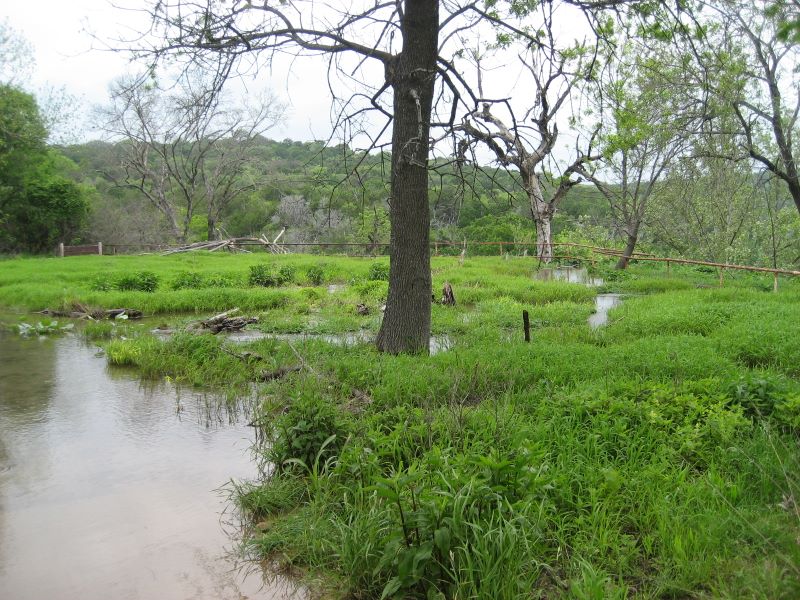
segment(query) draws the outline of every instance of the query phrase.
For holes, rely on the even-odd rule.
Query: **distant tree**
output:
[[[677,162],[678,158],[685,149],[692,134],[688,124],[695,120],[690,99],[679,93],[683,67],[680,57],[658,50],[649,52],[628,40],[621,43],[603,73],[593,103],[600,125],[598,136],[602,158],[593,166],[579,165],[576,171],[594,184],[607,200],[616,232],[624,238],[625,246],[616,266],[620,269],[626,268],[638,242],[652,197],[657,193],[659,182]]]
[[[0,24],[0,84],[13,85],[19,85],[29,73],[34,61],[31,46],[20,33],[11,27],[8,20],[4,19]]]
[[[279,121],[283,109],[274,99],[267,97],[248,106],[232,104],[224,95],[215,94],[208,81],[199,75],[183,77],[170,91],[158,86],[155,82],[136,78],[118,81],[112,88],[112,104],[99,112],[105,132],[120,141],[122,177],[109,170],[107,174],[116,184],[137,190],[164,215],[175,238],[181,241],[187,240],[193,218],[201,209],[205,212],[208,239],[216,239],[220,217],[235,198],[256,188],[263,180],[263,171],[253,168],[252,150],[262,140],[261,135]]]

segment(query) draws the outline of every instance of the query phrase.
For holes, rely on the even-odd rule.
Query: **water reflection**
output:
[[[244,343],[258,340],[267,339],[286,341],[293,343],[300,343],[312,340],[318,340],[341,346],[349,346],[366,343],[370,344],[375,342],[375,334],[367,330],[363,330],[333,334],[301,333],[291,333],[287,334],[271,333],[254,330],[243,329],[239,331],[220,333],[219,336],[231,341]],[[430,355],[434,355],[440,352],[450,350],[453,346],[452,338],[445,334],[431,336],[429,346]],[[156,330],[151,333],[165,337],[174,334],[172,330]]]
[[[534,278],[543,281],[561,281],[585,285],[593,287],[601,286],[604,282],[602,278],[592,277],[586,268],[570,267],[558,267],[554,268],[543,268],[536,272]]]
[[[619,305],[622,301],[622,296],[619,294],[609,293],[607,294],[597,294],[595,301],[595,313],[589,317],[588,322],[592,329],[596,329],[607,324],[609,317],[609,311]]]
[[[104,360],[74,337],[40,341],[0,334],[0,589],[3,597],[17,600],[51,598],[105,599],[110,598],[284,598],[285,587],[263,589],[260,577],[242,577],[233,570],[234,564],[223,557],[228,540],[219,523],[227,502],[215,491],[231,479],[256,476],[249,454],[252,432],[241,420],[229,426],[227,417],[220,423],[208,418],[208,406],[203,397],[185,391],[181,396],[169,385],[142,387],[133,373],[107,370]]]

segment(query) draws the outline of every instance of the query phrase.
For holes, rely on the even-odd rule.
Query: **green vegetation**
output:
[[[92,323],[84,334],[104,341],[109,363],[137,368],[145,378],[162,378],[263,399],[256,421],[263,435],[262,459],[274,465],[265,481],[237,484],[236,499],[254,527],[244,542],[251,556],[291,567],[325,597],[514,598],[722,597],[793,598],[800,594],[800,452],[797,441],[800,422],[800,283],[783,279],[777,295],[766,276],[730,275],[719,288],[717,272],[690,267],[634,266],[622,273],[598,264],[595,275],[613,274],[602,290],[634,292],[612,311],[609,324],[593,331],[587,324],[596,291],[581,285],[534,279],[531,259],[437,258],[432,263],[435,290],[448,280],[454,287],[458,305],[433,307],[433,332],[448,336],[451,348],[429,357],[383,355],[362,341],[376,332],[387,282],[372,280],[373,260],[291,255],[192,255],[9,260],[0,273],[0,305],[34,310],[77,300],[92,306],[141,308],[178,329],[192,319],[184,311],[206,314],[235,306],[260,313],[259,329],[276,336],[234,343],[221,336],[184,332],[161,339],[149,333],[154,323]],[[161,284],[154,292],[91,290],[93,279],[143,271],[154,273]],[[248,285],[252,266],[302,274],[298,281],[271,288]],[[530,311],[534,340],[525,345],[520,331],[522,309]],[[323,281],[342,285],[331,292],[307,285]],[[357,302],[370,307],[368,316],[355,312]],[[204,286],[216,280],[230,282],[229,287]]]
[[[54,248],[58,242],[70,243],[78,235],[88,213],[88,191],[65,176],[69,161],[46,147],[47,130],[34,97],[12,86],[0,83],[0,252],[44,252]]]

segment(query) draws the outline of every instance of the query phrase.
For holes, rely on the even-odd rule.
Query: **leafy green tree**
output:
[[[0,90],[0,251],[44,252],[59,242],[69,242],[77,235],[88,213],[85,189],[60,174],[60,158],[46,146],[47,131],[34,96],[8,85],[1,85]]]

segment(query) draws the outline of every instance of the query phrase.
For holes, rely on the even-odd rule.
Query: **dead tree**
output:
[[[547,166],[554,162],[553,153],[559,137],[558,119],[566,112],[568,103],[582,82],[590,77],[596,64],[598,41],[592,46],[580,43],[560,48],[553,34],[553,20],[554,6],[550,3],[543,3],[541,7],[544,36],[528,42],[528,51],[519,57],[534,92],[532,99],[521,112],[515,108],[514,99],[492,100],[484,98],[482,79],[482,57],[479,51],[472,52],[471,57],[478,72],[479,102],[457,128],[467,136],[466,142],[459,145],[463,157],[469,145],[480,143],[489,149],[502,167],[517,169],[520,184],[528,199],[531,215],[536,228],[537,252],[540,262],[551,262],[553,256],[551,223],[558,207],[570,189],[582,181],[577,175],[582,166],[600,157],[592,154],[592,138],[586,143],[583,151],[576,147],[575,158],[558,176],[548,178],[545,172]]]

